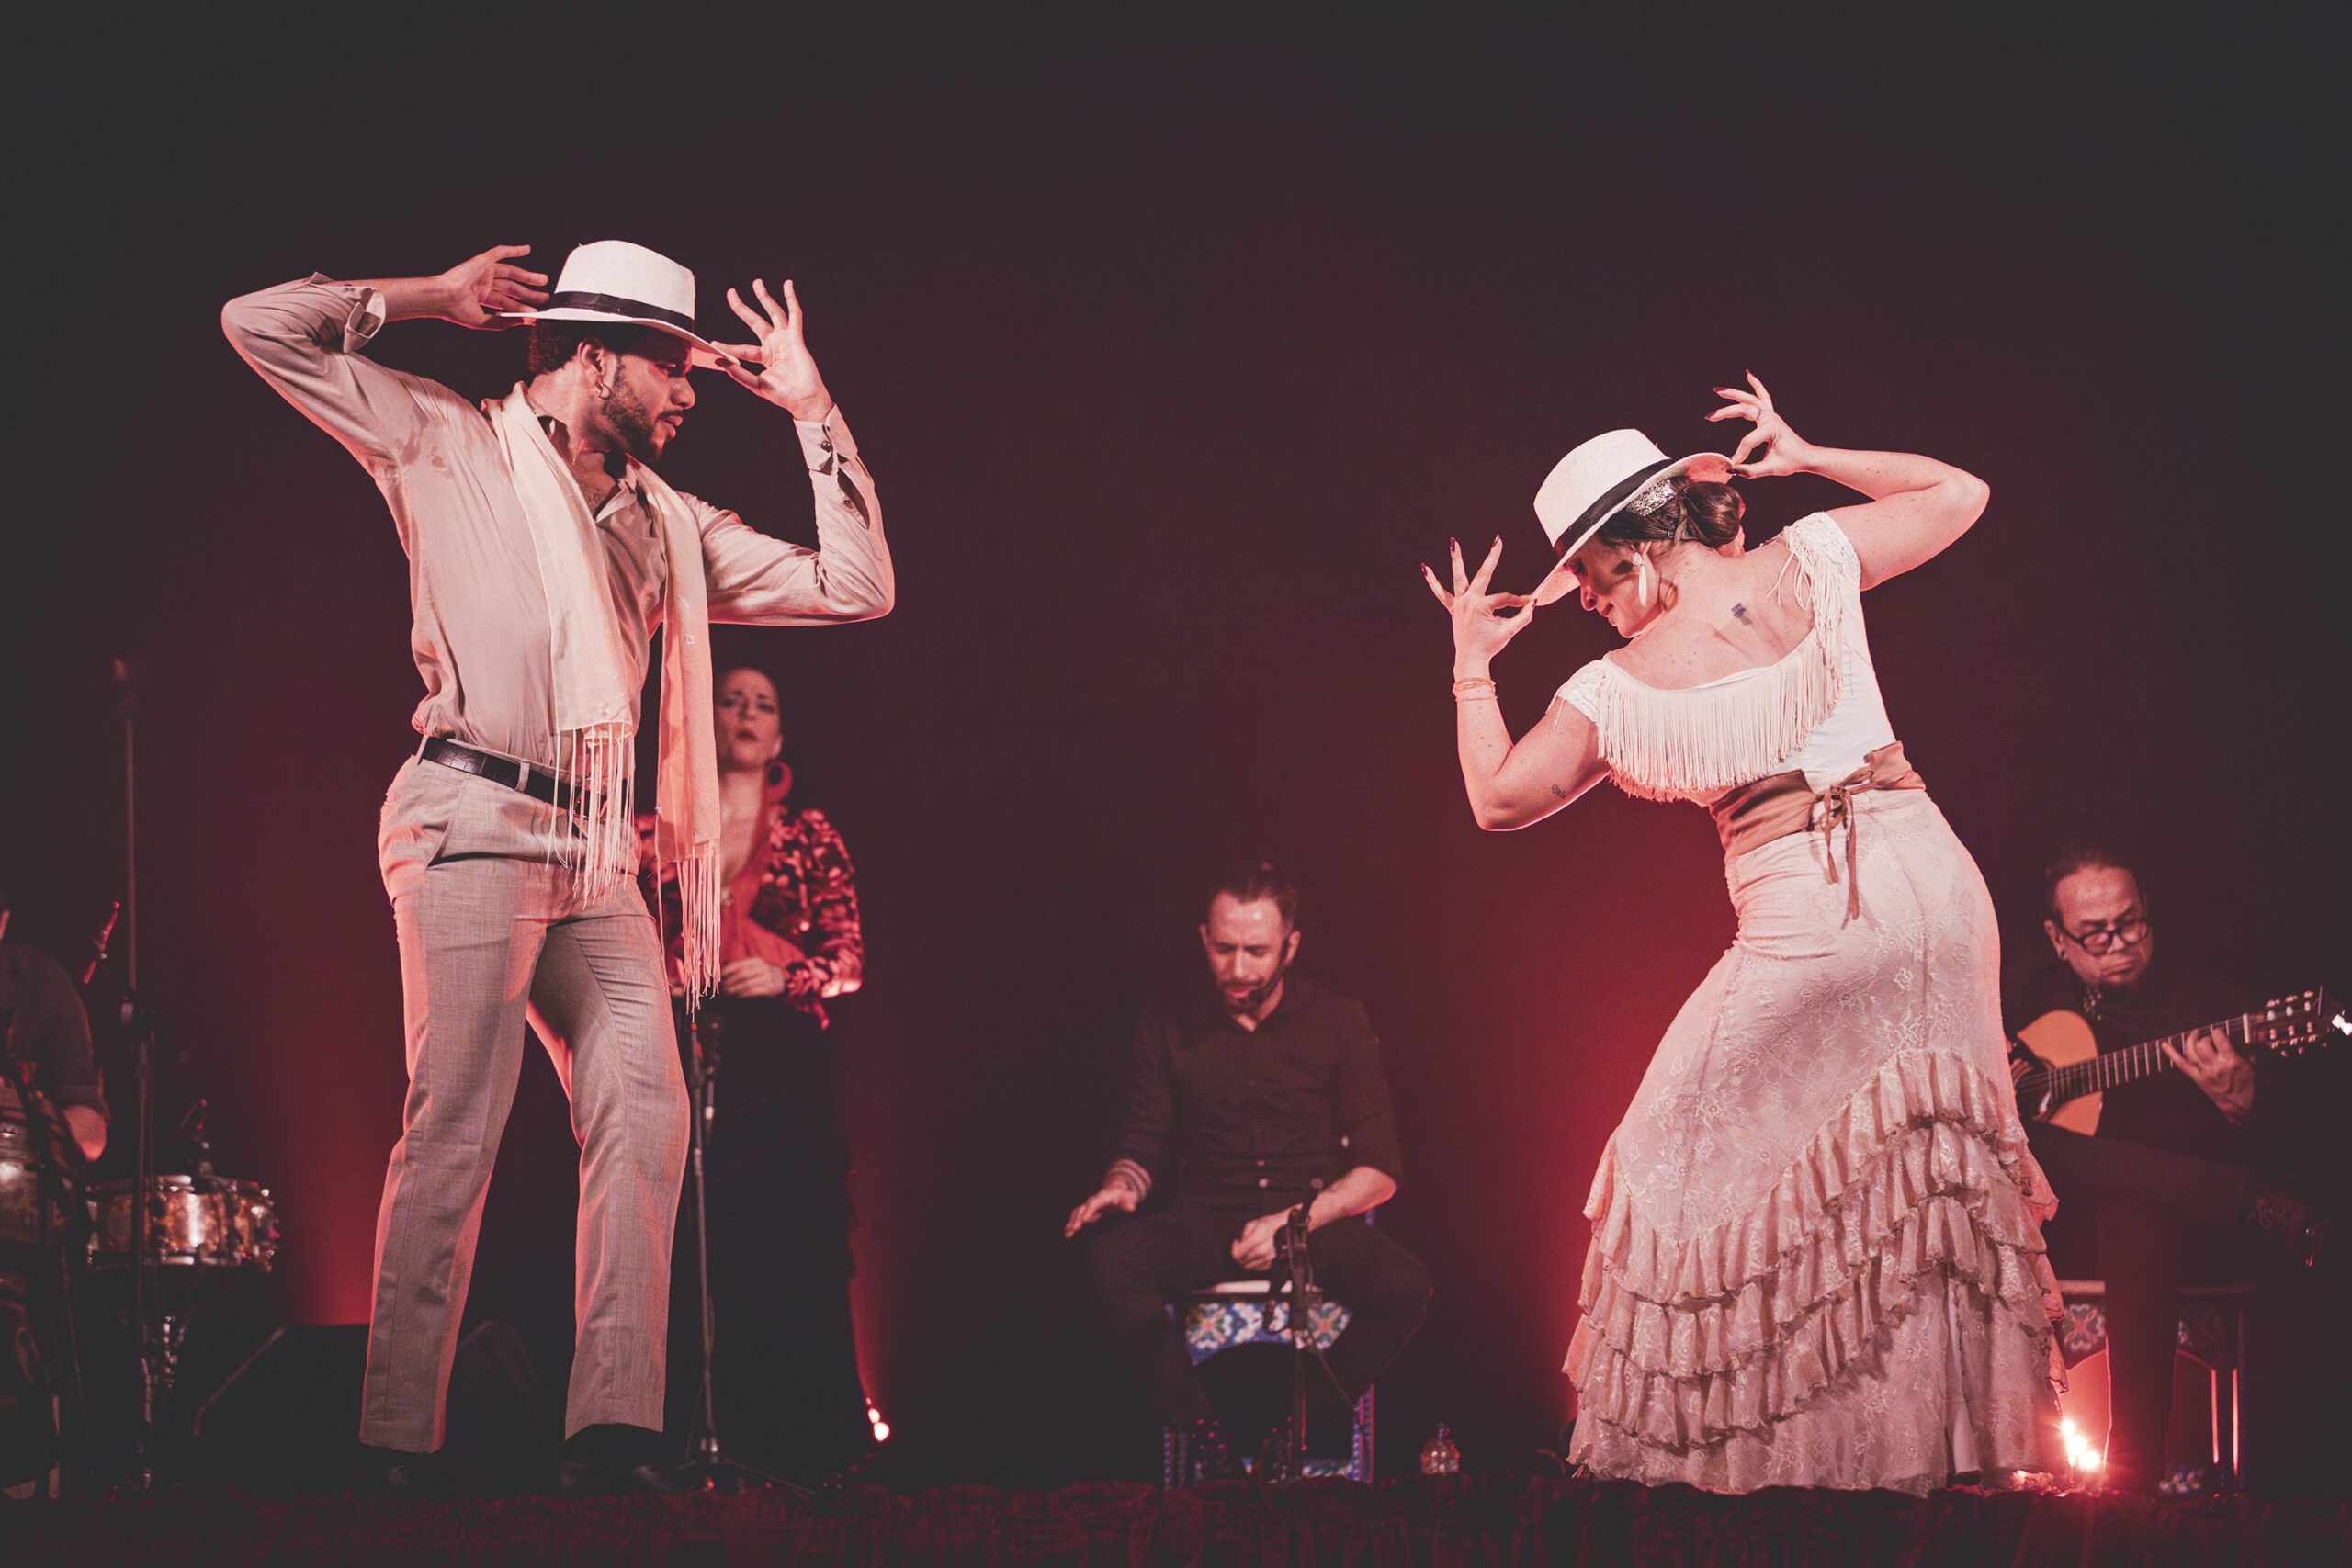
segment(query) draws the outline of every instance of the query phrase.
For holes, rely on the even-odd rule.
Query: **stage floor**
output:
[[[1685,1564],[1804,1563],[2332,1563],[2352,1557],[2352,1503],[2202,1499],[2178,1501],[1954,1492],[1917,1499],[1894,1495],[1774,1491],[1735,1499],[1670,1489],[1493,1474],[1360,1484],[1326,1481],[1272,1490],[1237,1482],[1171,1492],[1131,1484],[1083,1484],[1043,1494],[949,1487],[906,1495],[865,1487],[814,1500],[775,1493],[582,1501],[522,1498],[435,1504],[329,1499],[263,1501],[220,1494],[0,1506],[0,1560],[12,1563],[114,1564],[161,1562],[220,1564],[461,1562],[475,1564],[779,1562],[1153,1564],[1189,1563]]]

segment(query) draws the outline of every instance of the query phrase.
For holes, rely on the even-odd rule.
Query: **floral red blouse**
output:
[[[857,991],[863,979],[863,939],[854,866],[841,835],[823,812],[777,801],[770,806],[767,840],[725,890],[722,915],[722,959],[728,960],[752,953],[781,964],[787,971],[786,1001],[822,1021],[826,1017],[823,1000]],[[674,880],[665,880],[662,888],[665,929],[673,934],[669,957],[674,973],[678,960],[679,908]]]

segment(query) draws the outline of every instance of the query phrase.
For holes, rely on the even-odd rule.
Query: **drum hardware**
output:
[[[81,1161],[62,1116],[38,1089],[31,1063],[19,1062],[13,1048],[13,1020],[0,1017],[0,1282],[14,1286],[23,1338],[7,1362],[5,1391],[24,1413],[7,1436],[17,1447],[0,1454],[9,1483],[38,1479],[44,1470],[54,1483],[59,1453],[56,1439],[67,1431],[74,1435],[85,1470],[88,1440],[70,1262],[80,1208],[74,1178]],[[13,1265],[29,1261],[29,1278]]]

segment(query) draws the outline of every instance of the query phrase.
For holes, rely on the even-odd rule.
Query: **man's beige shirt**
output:
[[[546,765],[556,764],[548,608],[533,540],[501,446],[482,409],[436,382],[375,364],[361,352],[383,319],[377,290],[313,276],[233,299],[223,310],[223,327],[235,349],[286,399],[343,444],[372,475],[390,507],[410,562],[412,650],[426,691],[413,717],[415,729]],[[736,515],[681,491],[699,523],[711,621],[781,626],[842,623],[882,615],[893,604],[894,577],[875,489],[838,407],[822,423],[794,422],[815,503],[817,549],[768,538]],[[650,635],[662,624],[667,568],[661,531],[638,486],[623,481],[595,518],[619,624],[628,631],[627,679],[634,705],[644,684]]]

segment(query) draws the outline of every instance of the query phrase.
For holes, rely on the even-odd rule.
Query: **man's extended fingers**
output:
[[[797,299],[794,280],[787,278],[783,283],[784,299],[789,319],[797,324],[802,316],[802,308]]]
[[[762,279],[754,278],[752,286],[755,296],[770,314],[772,328],[781,328],[789,324],[789,315],[770,292]]]
[[[744,301],[736,288],[730,286],[726,295],[728,304],[742,321],[759,336],[763,337],[774,324],[755,311]]]
[[[500,280],[488,291],[487,299],[503,305],[537,309],[545,307],[551,297],[546,290],[530,288],[518,282]]]

